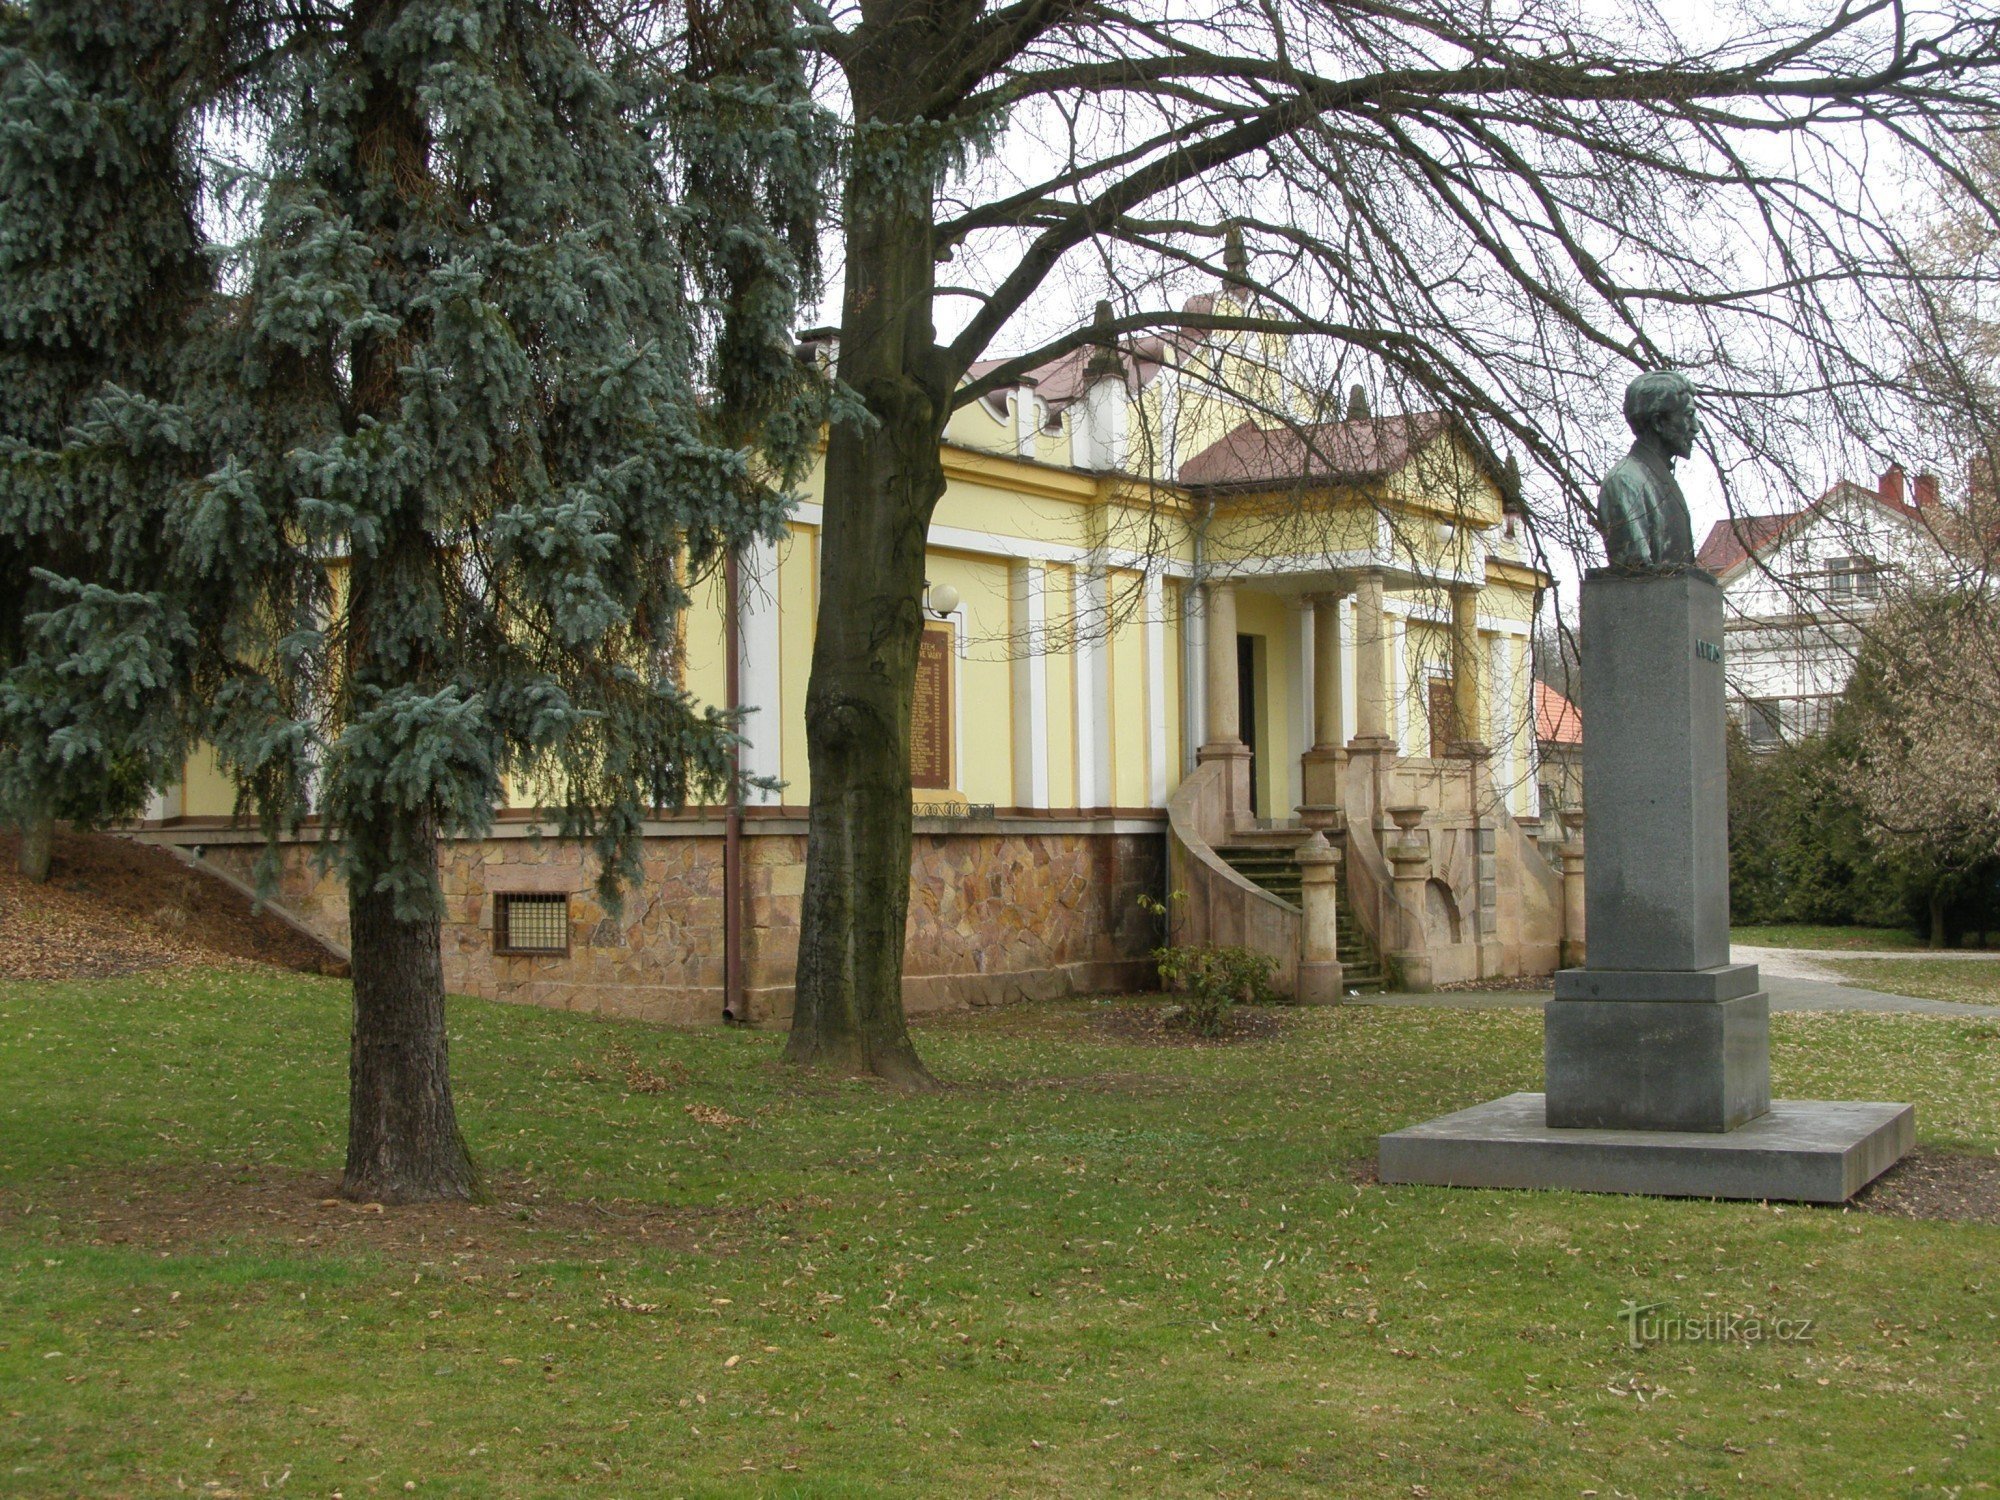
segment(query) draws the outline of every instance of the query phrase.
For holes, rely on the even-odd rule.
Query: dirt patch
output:
[[[1553,977],[1549,975],[1505,976],[1450,983],[1436,986],[1438,992],[1462,993],[1471,992],[1549,992],[1553,986]]]
[[[1170,1046],[1218,1046],[1271,1039],[1282,1035],[1287,1024],[1278,1009],[1266,1006],[1233,1006],[1224,1016],[1220,1035],[1206,1036],[1192,1030],[1180,1008],[1170,1003],[1151,1002],[1106,1006],[1091,1017],[1091,1030],[1121,1041]]]
[[[511,1261],[572,1257],[580,1245],[719,1253],[740,1239],[744,1222],[761,1210],[676,1209],[660,1204],[561,1197],[528,1179],[490,1181],[485,1202],[389,1206],[351,1203],[336,1196],[337,1181],[326,1175],[281,1168],[183,1165],[104,1174],[0,1194],[0,1232],[36,1234],[59,1242],[131,1246],[164,1252],[187,1252],[222,1243],[294,1249],[381,1253],[395,1259],[434,1259],[445,1253],[461,1264],[488,1258]]]
[[[345,973],[344,964],[334,954],[217,878],[189,866],[163,849],[104,834],[58,834],[48,883],[37,886],[18,875],[18,836],[0,833],[0,980],[57,980],[109,978],[154,969],[258,962],[309,973]]]
[[[1920,1147],[1852,1199],[1853,1208],[1903,1218],[2000,1224],[2000,1156],[1977,1156]]]

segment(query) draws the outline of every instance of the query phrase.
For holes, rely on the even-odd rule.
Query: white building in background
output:
[[[1952,556],[1940,538],[1954,532],[1958,518],[1941,504],[1937,476],[1920,473],[1910,485],[1901,466],[1891,466],[1872,489],[1843,479],[1802,510],[1717,521],[1699,549],[1697,563],[1717,577],[1725,590],[1726,658],[1732,711],[1752,744],[1766,746],[1823,731],[1852,674],[1866,622],[1892,579],[1946,576],[1952,569]]]

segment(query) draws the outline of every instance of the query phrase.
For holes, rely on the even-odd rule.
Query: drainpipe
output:
[[[723,1020],[742,1023],[749,1019],[744,1002],[741,941],[743,811],[740,785],[741,749],[740,742],[730,751],[731,780],[725,814],[724,849],[724,977]],[[741,592],[738,551],[732,546],[725,559],[725,693],[727,709],[734,714],[740,707],[740,627]]]

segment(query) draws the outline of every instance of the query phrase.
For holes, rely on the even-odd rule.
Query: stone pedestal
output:
[[[1583,701],[1597,705],[1584,736],[1586,887],[1592,969],[1671,971],[1709,968],[1729,962],[1727,807],[1722,592],[1706,572],[1628,576],[1599,569],[1587,575],[1582,592]]]
[[[1226,826],[1233,828],[1247,824],[1252,820],[1251,801],[1251,771],[1252,751],[1240,742],[1211,742],[1200,747],[1196,753],[1197,764],[1204,765],[1213,762],[1222,762],[1226,789],[1225,804]]]
[[[1554,1128],[1573,1128],[1725,1132],[1765,1113],[1770,1106],[1768,997],[1762,991],[1725,1001],[1554,1000],[1544,1009],[1547,1124]]]
[[[1557,975],[1557,997],[1544,1014],[1549,1127],[1723,1132],[1736,1128],[1769,1109],[1768,1005],[1754,967],[1729,965],[1722,590],[1705,572],[1637,576],[1600,570],[1587,575],[1583,591],[1585,700],[1617,707],[1597,714],[1585,739],[1585,897],[1590,935],[1586,968]]]
[[[1566,875],[1581,863],[1587,923],[1586,967],[1562,970],[1545,1014],[1546,1094],[1518,1094],[1383,1137],[1379,1154],[1384,1181],[1732,1197],[1781,1197],[1840,1202],[1899,1159],[1913,1140],[1913,1112],[1905,1105],[1771,1100],[1768,1002],[1754,966],[1730,963],[1721,588],[1704,572],[1634,574],[1597,570],[1583,585],[1585,843],[1589,859],[1565,857]]]
[[[1338,853],[1318,830],[1297,849],[1296,858],[1301,873],[1301,929],[1296,998],[1301,1005],[1338,1004],[1343,998],[1343,968],[1338,957],[1337,902]]]
[[[1397,988],[1410,993],[1428,993],[1435,987],[1425,925],[1426,884],[1430,875],[1431,853],[1428,835],[1420,827],[1426,808],[1410,804],[1387,809],[1400,834],[1396,840],[1386,844],[1384,851],[1390,864],[1396,912],[1396,945],[1383,956]]]
[[[1302,794],[1301,815],[1306,817],[1308,810],[1324,819],[1340,810],[1343,800],[1345,766],[1348,758],[1345,749],[1337,746],[1317,746],[1302,753]],[[1327,821],[1314,822],[1309,819],[1306,826],[1329,826]]]

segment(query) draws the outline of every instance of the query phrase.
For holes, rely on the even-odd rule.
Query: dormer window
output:
[[[1878,596],[1881,567],[1874,559],[1863,554],[1829,559],[1827,564],[1829,596],[1834,599],[1873,599]]]

